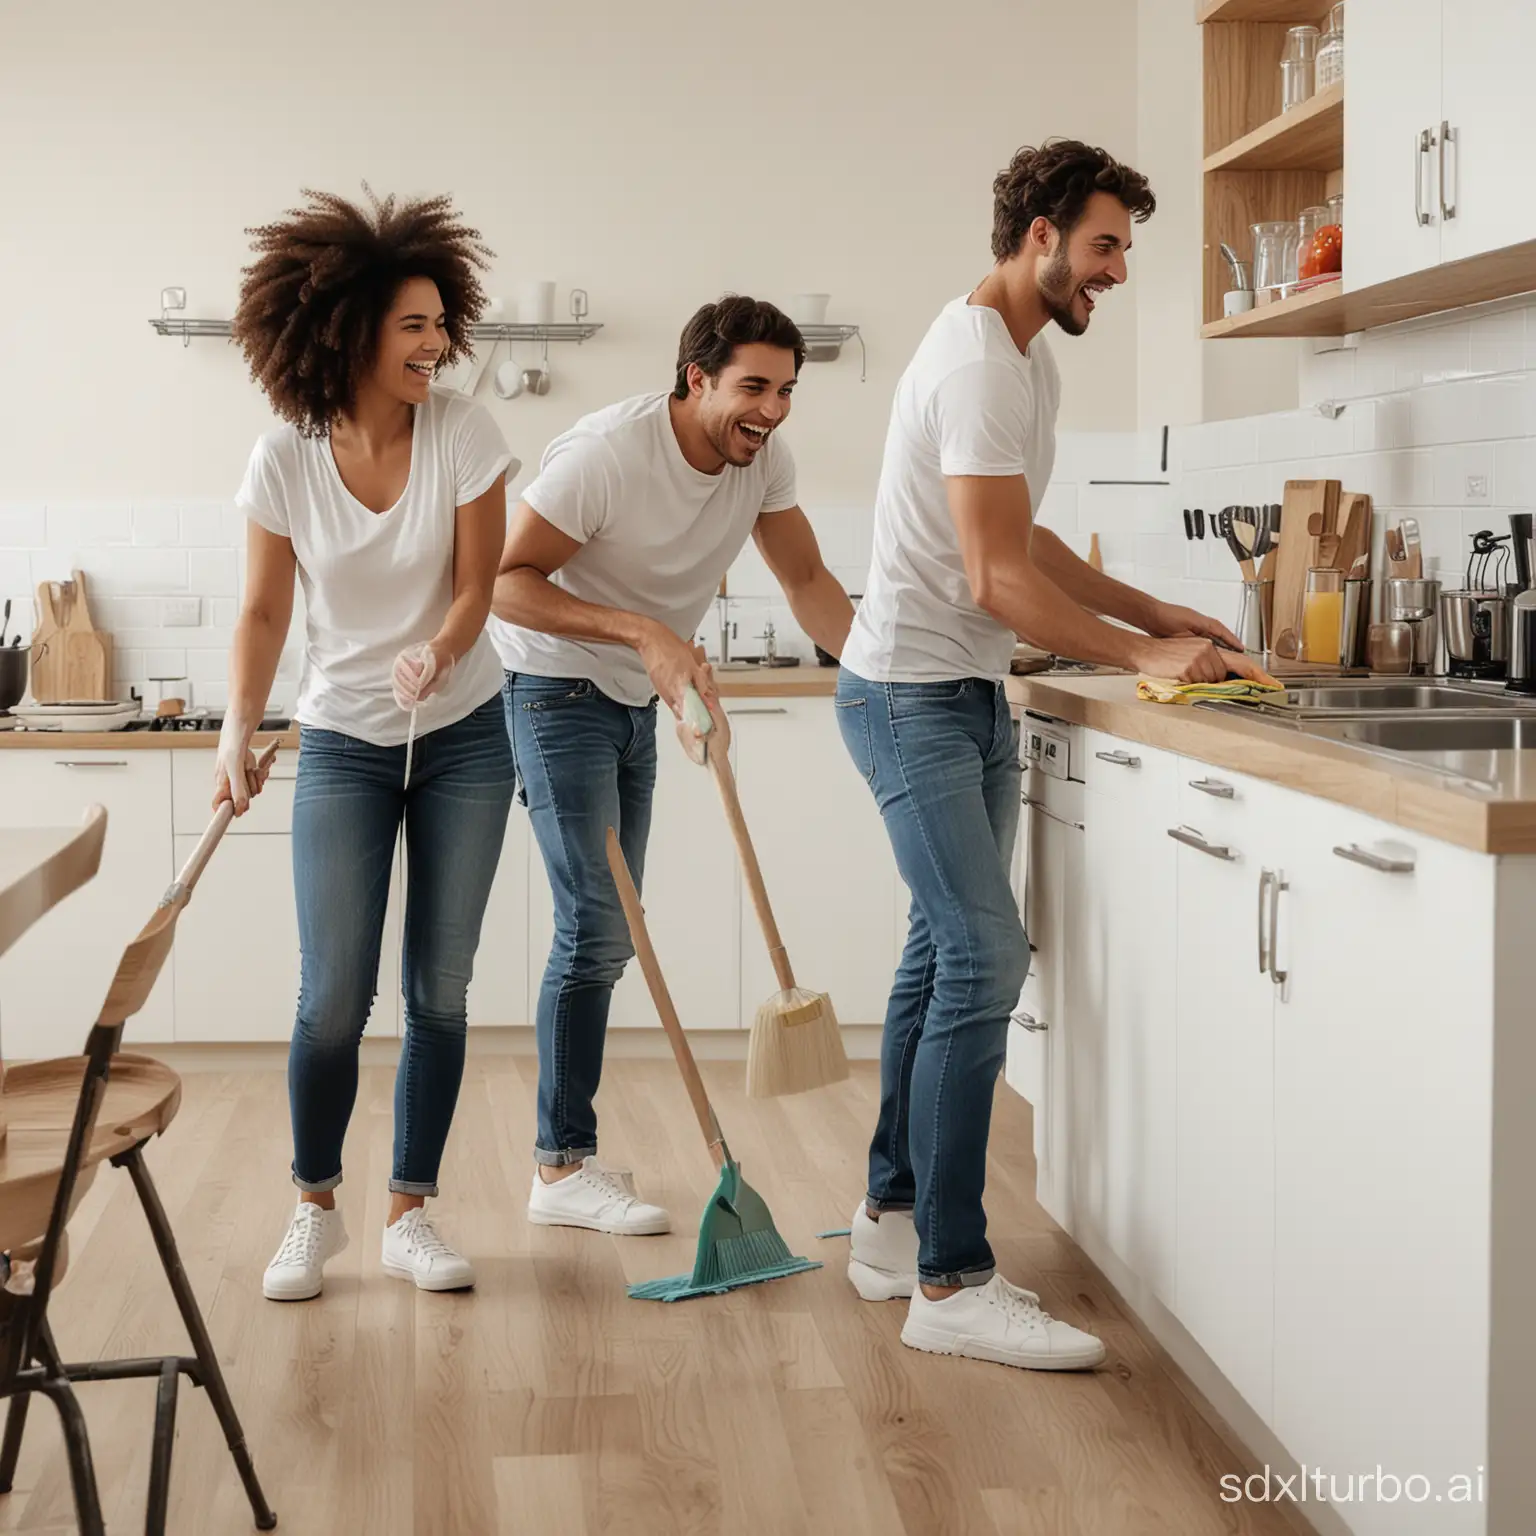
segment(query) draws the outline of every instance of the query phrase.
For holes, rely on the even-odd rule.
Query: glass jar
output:
[[[1293,220],[1258,222],[1252,226],[1253,241],[1253,281],[1256,294],[1269,290],[1273,298],[1290,280],[1287,276],[1287,259],[1298,228]]]
[[[1344,75],[1344,6],[1342,1],[1331,8],[1327,29],[1320,40],[1315,63],[1315,89],[1320,92],[1343,81]]]
[[[1330,207],[1322,205],[1316,205],[1304,209],[1298,220],[1298,246],[1297,279],[1302,282],[1338,275],[1342,270],[1342,228],[1334,222]]]
[[[1291,27],[1287,33],[1286,45],[1281,64],[1282,78],[1282,111],[1289,112],[1314,96],[1316,81],[1316,59],[1319,36],[1318,28],[1311,25]]]

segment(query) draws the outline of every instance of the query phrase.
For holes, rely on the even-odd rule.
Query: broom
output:
[[[694,1296],[717,1293],[822,1267],[819,1262],[792,1255],[776,1228],[765,1202],[745,1181],[729,1151],[681,1025],[648,934],[641,902],[613,828],[607,829],[607,855],[640,966],[665,1029],[707,1145],[719,1168],[720,1178],[701,1219],[693,1272],[633,1285],[627,1290],[631,1298],[675,1301]]]
[[[717,743],[713,751],[709,739],[716,722],[692,685],[684,693],[684,716],[679,731],[688,750],[687,734],[694,733],[719,791],[780,989],[757,1009],[749,1039],[745,1087],[749,1097],[770,1097],[803,1092],[848,1078],[850,1069],[830,996],[799,987],[774,918],[755,851],[748,832],[726,749]]]

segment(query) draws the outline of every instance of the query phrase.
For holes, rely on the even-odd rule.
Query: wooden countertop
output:
[[[217,731],[160,731],[68,732],[11,730],[0,733],[0,749],[101,751],[106,750],[207,750],[217,746]],[[839,669],[804,663],[797,667],[755,671],[728,671],[717,673],[720,695],[728,699],[833,697]],[[296,751],[300,744],[297,727],[277,736],[283,751]],[[258,745],[272,738],[270,733],[255,738]]]
[[[1480,852],[1499,854],[1536,853],[1536,751],[1493,753],[1498,770],[1494,787],[1486,788],[1417,765],[1304,734],[1290,726],[1186,706],[1159,705],[1136,699],[1134,677],[1033,676],[1009,678],[1006,692],[1014,705],[1272,782],[1361,810],[1384,821]]]

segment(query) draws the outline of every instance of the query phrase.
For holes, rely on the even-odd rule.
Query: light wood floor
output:
[[[436,1207],[446,1232],[476,1259],[480,1286],[468,1295],[426,1295],[381,1273],[378,1247],[391,1140],[390,1072],[368,1067],[348,1140],[342,1201],[353,1243],[330,1267],[323,1299],[286,1307],[262,1300],[259,1280],[291,1207],[285,1082],[277,1070],[188,1075],[181,1117],[149,1156],[283,1532],[293,1536],[474,1536],[492,1532],[835,1536],[1126,1536],[1288,1532],[1272,1510],[1223,1504],[1218,1479],[1240,1466],[1176,1388],[1070,1244],[1034,1203],[1028,1105],[999,1086],[988,1203],[994,1245],[1006,1274],[1040,1291],[1048,1309],[1104,1337],[1110,1360],[1091,1375],[1046,1375],[923,1355],[899,1345],[904,1303],[861,1304],[842,1275],[847,1241],[813,1236],[846,1223],[863,1187],[863,1152],[876,1098],[873,1066],[826,1093],[764,1104],[744,1099],[740,1064],[705,1062],[704,1071],[735,1152],[795,1251],[825,1260],[825,1270],[674,1306],[627,1300],[625,1283],[689,1268],[697,1219],[714,1179],[671,1063],[611,1061],[602,1100],[604,1159],[639,1169],[644,1192],[672,1208],[679,1232],[669,1238],[614,1238],[526,1224],[536,1067],[528,1057],[471,1059]],[[76,1219],[72,1269],[52,1313],[66,1358],[182,1350],[176,1317],[126,1175],[105,1170]],[[153,1386],[139,1382],[83,1386],[109,1531],[142,1530]],[[202,1393],[182,1390],[170,1529],[191,1536],[251,1531],[248,1509]],[[72,1531],[66,1466],[52,1409],[34,1404],[15,1493],[0,1500],[0,1531]]]

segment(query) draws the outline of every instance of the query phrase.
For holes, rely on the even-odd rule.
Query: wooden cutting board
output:
[[[1272,630],[1276,646],[1287,631],[1299,640],[1307,569],[1317,563],[1317,539],[1308,530],[1313,515],[1321,515],[1321,533],[1335,534],[1341,486],[1338,480],[1286,481],[1275,575],[1275,590]]]
[[[69,582],[43,582],[38,589],[38,624],[31,649],[31,691],[37,703],[96,702],[111,699],[112,642],[111,635],[96,629],[90,615],[84,573],[75,570]]]
[[[1337,519],[1337,531],[1341,540],[1336,563],[1347,578],[1356,558],[1362,554],[1369,554],[1371,549],[1373,508],[1370,496],[1362,493],[1343,493],[1340,498]],[[1369,577],[1369,564],[1365,573]]]

